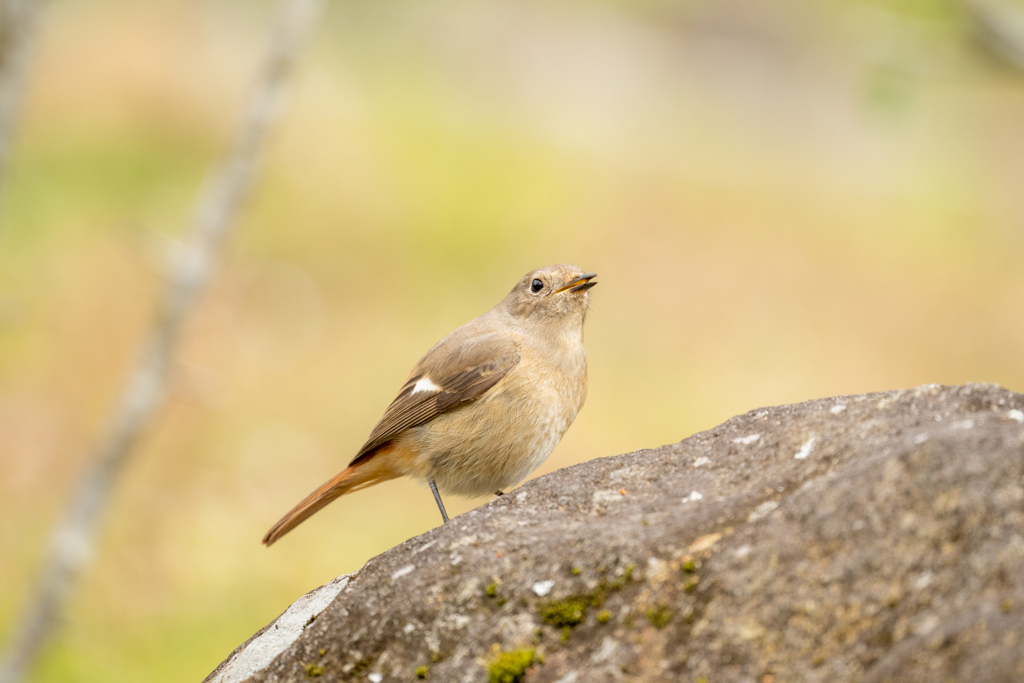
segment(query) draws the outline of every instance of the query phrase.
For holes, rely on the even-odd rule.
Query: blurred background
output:
[[[186,334],[169,405],[144,439],[114,493],[95,560],[74,596],[65,626],[34,675],[38,681],[199,681],[238,645],[303,593],[440,522],[430,492],[406,480],[343,497],[268,550],[258,541],[278,516],[350,461],[420,355],[443,335],[496,304],[530,268],[566,261],[600,274],[587,324],[591,392],[579,419],[537,475],[581,461],[674,442],[757,407],[930,383],[993,382],[1024,391],[1024,75],[969,6],[937,0],[560,0],[347,1],[328,4],[299,66],[287,112],[266,151],[264,172],[216,277]],[[151,322],[167,252],[188,226],[199,186],[233,133],[264,44],[271,4],[236,0],[52,0],[43,13],[0,215],[0,642],[6,639],[33,583],[49,532],[78,478]],[[455,514],[487,501],[449,499]]]

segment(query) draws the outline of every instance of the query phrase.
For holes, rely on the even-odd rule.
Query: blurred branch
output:
[[[200,201],[191,232],[174,257],[156,317],[140,357],[115,408],[106,435],[98,442],[91,465],[81,481],[66,514],[52,535],[37,591],[21,620],[15,626],[11,643],[0,665],[0,683],[15,683],[25,675],[56,625],[75,580],[92,555],[98,524],[113,484],[139,438],[166,399],[169,367],[182,329],[210,277],[227,234],[234,223],[241,204],[254,183],[259,152],[280,109],[286,82],[300,47],[319,6],[319,0],[281,0],[266,56],[234,146],[215,174]]]
[[[38,13],[45,0],[0,0],[0,197],[2,197],[2,183],[24,88],[25,75],[29,60],[30,47]]]
[[[999,58],[1024,72],[1024,7],[1000,0],[969,0],[965,4],[973,20],[982,43]]]

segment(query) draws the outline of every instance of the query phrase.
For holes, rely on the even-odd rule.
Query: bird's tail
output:
[[[340,496],[395,478],[401,475],[388,466],[387,458],[376,457],[350,466],[314,491],[280,519],[266,534],[262,540],[268,547],[309,517]]]

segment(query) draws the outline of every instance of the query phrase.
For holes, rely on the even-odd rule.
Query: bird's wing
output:
[[[517,343],[507,335],[487,334],[459,343],[454,340],[445,340],[425,355],[416,365],[406,382],[350,465],[354,465],[371,457],[375,450],[407,429],[426,423],[435,417],[481,396],[496,384],[519,363],[521,357]]]

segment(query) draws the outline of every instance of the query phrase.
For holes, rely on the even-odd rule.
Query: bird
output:
[[[575,419],[586,398],[588,382],[583,330],[589,302],[589,290],[596,285],[595,275],[572,265],[560,264],[529,271],[495,307],[453,331],[431,348],[414,366],[397,395],[347,468],[311,493],[284,516],[266,534],[261,542],[269,546],[338,497],[405,475],[429,484],[445,524],[449,521],[440,493],[468,496],[498,495],[521,481],[545,461]]]

